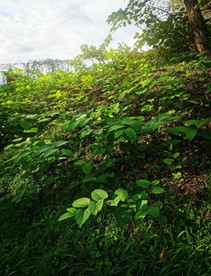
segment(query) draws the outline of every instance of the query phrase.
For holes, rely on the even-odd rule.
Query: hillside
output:
[[[118,50],[111,50],[106,53],[106,60],[97,62],[90,66],[86,65],[83,59],[75,61],[74,70],[66,73],[60,70],[44,75],[38,72],[31,72],[31,76],[17,71],[9,85],[0,85],[0,148],[1,152],[0,189],[0,270],[5,275],[142,275],[210,275],[210,225],[211,211],[210,198],[211,186],[210,167],[211,113],[210,109],[211,75],[211,60],[204,56],[187,53],[165,61],[161,60],[151,51],[147,53],[138,53],[121,46]]]

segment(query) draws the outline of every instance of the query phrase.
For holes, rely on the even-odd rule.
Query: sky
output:
[[[57,59],[71,59],[80,53],[80,45],[85,44],[99,46],[109,33],[110,27],[105,21],[112,12],[125,7],[128,1],[122,0],[0,0],[0,64],[5,63],[11,63],[26,62],[30,60],[39,60],[48,58]],[[132,26],[115,31],[113,38],[111,46],[115,48],[119,42],[125,42],[131,46],[133,45],[133,34],[139,30]]]

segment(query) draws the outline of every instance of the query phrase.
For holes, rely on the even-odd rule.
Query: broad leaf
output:
[[[100,199],[98,202],[92,201],[89,203],[88,208],[93,215],[96,216],[98,212],[102,209],[104,201],[103,199]]]
[[[197,129],[199,128],[208,122],[211,121],[211,119],[209,118],[205,119],[199,120],[192,119],[194,120],[188,120],[183,122],[183,124],[187,126],[194,125],[195,125]]]
[[[160,214],[160,210],[159,207],[155,206],[152,205],[151,207],[150,205],[147,211],[147,214],[154,217],[159,218]]]
[[[138,211],[142,209],[143,211],[143,206],[146,205],[147,207],[148,202],[149,201],[145,199],[143,200],[139,200],[136,202],[136,206],[134,207],[136,207],[136,211]]]
[[[141,83],[142,87],[146,87],[147,86],[151,83],[152,83],[153,79],[149,78],[148,79],[141,81]]]
[[[83,172],[87,175],[89,175],[92,169],[92,164],[91,163],[87,163],[83,165],[82,168]]]
[[[56,141],[51,144],[51,146],[57,147],[57,148],[62,146],[70,142],[68,141],[64,141],[60,140],[62,141]]]
[[[48,156],[52,155],[58,151],[58,149],[52,148],[49,149],[44,152],[44,157],[50,157]]]
[[[121,130],[117,130],[114,135],[115,139],[119,137],[123,134],[124,130],[125,129],[119,129]]]
[[[128,137],[130,140],[135,141],[137,140],[137,135],[135,130],[131,128],[128,128],[124,131],[125,133]]]
[[[116,195],[118,195],[121,201],[126,201],[128,197],[128,192],[125,190],[121,188],[117,189],[114,193]]]
[[[17,192],[15,196],[12,198],[12,202],[18,203],[22,198],[23,197],[25,193],[27,188],[27,184],[25,183],[19,187]]]
[[[161,194],[165,192],[165,190],[161,187],[153,187],[151,191],[152,194]]]
[[[151,182],[152,186],[155,186],[159,184],[161,182],[158,180],[154,180]]]
[[[145,189],[149,188],[150,184],[151,185],[150,181],[146,180],[137,180],[136,182],[138,186],[139,186]]]
[[[165,164],[170,165],[174,162],[174,159],[168,158],[167,158],[163,160]]]
[[[59,217],[58,221],[62,221],[72,217],[76,214],[74,213],[75,214],[68,212],[65,213],[61,216]]]
[[[36,128],[32,128],[30,129],[25,130],[22,132],[27,133],[37,133],[38,129]]]
[[[141,210],[138,211],[135,216],[135,220],[142,219],[147,215],[147,211],[149,207],[147,205],[143,205],[143,208],[142,206]]]
[[[74,157],[74,153],[68,149],[61,149],[60,154],[62,156]]]
[[[88,126],[86,127],[81,131],[80,136],[81,139],[87,136],[93,132],[93,129],[92,129]]]
[[[90,202],[90,199],[88,198],[80,198],[76,200],[72,203],[72,206],[75,208],[83,208],[88,206]]]
[[[196,128],[192,128],[190,126],[186,132],[186,138],[187,136],[188,140],[192,141],[190,140],[194,140],[193,139],[196,135],[198,131]]]
[[[116,198],[112,200],[108,200],[106,204],[113,207],[117,207],[118,203],[121,201],[121,197],[119,196],[116,197]]]
[[[78,209],[75,214],[76,221],[80,228],[86,221],[87,221],[91,213],[89,209],[88,208],[84,210],[82,209]]]
[[[101,189],[97,189],[95,190],[91,193],[91,195],[92,199],[96,201],[99,201],[101,199],[106,199],[108,196],[107,192]]]
[[[74,208],[70,208],[72,207],[65,209],[70,213],[74,215],[75,215],[76,209]]]
[[[107,130],[110,132],[120,129],[124,128],[124,125],[114,125]]]

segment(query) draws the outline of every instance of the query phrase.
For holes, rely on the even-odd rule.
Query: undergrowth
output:
[[[161,63],[150,53],[139,53],[121,47],[117,50],[107,51],[107,59],[88,66],[81,60],[76,59],[73,70],[69,72],[58,71],[44,75],[39,72],[33,72],[27,75],[19,71],[15,72],[15,78],[10,84],[0,86],[0,146],[1,152],[0,191],[1,195],[0,206],[0,267],[1,275],[178,275],[211,275],[210,264],[210,168],[209,151],[211,134],[210,129],[211,116],[209,108],[211,87],[210,80],[211,61],[203,56],[183,55]]]

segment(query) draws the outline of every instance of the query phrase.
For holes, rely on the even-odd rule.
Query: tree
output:
[[[125,26],[128,24],[133,24],[137,26],[142,30],[141,33],[136,35],[141,46],[145,44],[164,52],[168,56],[173,53],[176,54],[188,50],[193,49],[201,53],[202,52],[210,53],[209,44],[209,35],[206,24],[201,12],[199,4],[197,0],[189,0],[184,1],[180,0],[165,0],[161,1],[151,0],[130,0],[127,6],[124,10],[120,9],[109,16],[108,21],[112,26],[112,30],[115,30],[120,27]],[[204,5],[207,0],[202,0]],[[196,1],[198,5],[194,5]]]
[[[210,41],[208,32],[207,27],[206,25],[200,9],[199,2],[198,0],[184,0],[184,5],[185,5],[189,21],[193,31],[194,35],[195,44],[196,48],[199,53],[205,52],[206,53],[211,54],[211,49],[209,43]]]

